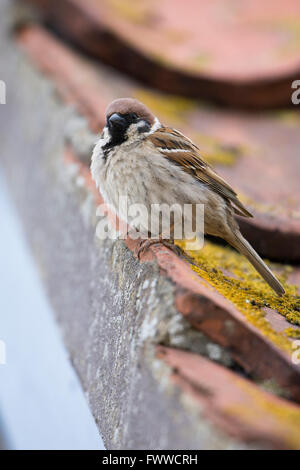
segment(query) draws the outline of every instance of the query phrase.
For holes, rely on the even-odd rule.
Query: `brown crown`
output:
[[[134,113],[140,118],[148,122],[152,125],[154,123],[155,117],[147,107],[142,103],[135,99],[131,98],[120,98],[122,99],[117,99],[111,102],[106,111],[106,116],[108,117],[115,113],[123,114]]]

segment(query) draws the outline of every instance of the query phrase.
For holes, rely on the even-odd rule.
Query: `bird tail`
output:
[[[225,240],[229,243],[248,259],[249,261],[258,272],[273,290],[280,296],[284,294],[285,292],[284,288],[269,268],[248,242],[242,235],[240,232],[235,231],[231,236]]]

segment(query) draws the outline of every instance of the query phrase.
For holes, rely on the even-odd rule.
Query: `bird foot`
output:
[[[141,242],[141,243],[139,248],[137,254],[138,259],[140,259],[142,252],[148,249],[149,248],[153,245],[157,244],[161,244],[163,245],[175,253],[177,256],[181,256],[183,252],[182,252],[181,248],[180,248],[171,241],[162,239],[146,239]]]

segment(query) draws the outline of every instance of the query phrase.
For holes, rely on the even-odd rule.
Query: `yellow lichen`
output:
[[[300,325],[300,302],[297,292],[297,287],[292,285],[287,282],[287,275],[289,271],[289,267],[285,267],[282,273],[279,277],[285,288],[286,294],[282,297],[277,296],[257,273],[247,260],[241,255],[229,247],[223,247],[211,242],[206,242],[203,248],[198,251],[187,251],[188,255],[192,258],[195,264],[191,264],[191,268],[203,279],[204,279],[226,298],[231,301],[250,323],[260,329],[262,333],[283,350],[291,352],[291,344],[286,335],[276,331],[265,317],[265,313],[264,308],[269,307],[285,317],[290,322],[296,325]],[[177,244],[184,250],[187,243],[178,240]]]
[[[279,215],[297,220],[300,220],[300,211],[296,208],[298,207],[298,203],[297,199],[292,197],[288,199],[286,198],[284,202],[289,204],[287,208],[287,205],[283,205],[261,202],[255,200],[247,195],[243,193],[239,192],[238,196],[242,203],[251,210],[251,209],[258,213],[279,216]]]
[[[278,56],[283,56],[291,54],[298,53],[300,44],[300,22],[298,18],[284,18],[275,25],[285,39],[278,51]]]
[[[269,113],[271,117],[272,117],[285,124],[290,127],[292,126],[294,127],[299,126],[300,120],[300,115],[299,110],[282,110],[278,111],[274,111],[271,113]],[[291,88],[291,94],[293,90]]]
[[[184,98],[176,96],[169,96],[144,90],[135,90],[134,96],[148,106],[152,111],[156,115],[162,120],[166,120],[166,123],[181,124],[186,121],[187,117],[189,113],[195,110],[195,103],[191,100]]]
[[[300,339],[300,330],[293,328],[286,328],[284,331],[284,332],[289,338]]]
[[[208,65],[211,63],[212,57],[206,52],[201,52],[203,53],[198,53],[190,58],[190,60],[193,66],[196,70],[201,70],[199,71],[206,70]]]
[[[256,210],[256,212],[266,213],[271,214],[276,213],[278,207],[274,204],[268,204],[256,201],[254,199],[243,193],[239,192],[239,198],[244,205]]]
[[[139,2],[132,2],[132,0],[105,0],[106,5],[111,8],[114,14],[123,19],[132,23],[146,25],[151,17],[152,17],[153,5],[146,0],[139,0]]]
[[[226,166],[235,164],[238,158],[246,153],[246,149],[241,145],[231,145],[209,135],[201,133],[193,129],[189,122],[189,118],[196,109],[196,104],[193,100],[171,95],[166,95],[159,93],[155,93],[147,90],[139,89],[134,91],[134,97],[146,104],[163,123],[167,125],[184,127],[189,129],[188,137],[192,139],[199,148],[203,158],[213,165],[217,164]],[[185,132],[183,128],[183,133]]]
[[[245,406],[245,403],[237,404],[229,404],[226,409],[227,413],[236,417],[240,420],[246,421],[250,424],[257,425],[257,416],[266,416],[269,422],[273,423],[273,428],[275,435],[277,434],[279,439],[285,441],[286,446],[292,449],[299,449],[300,443],[300,413],[299,409],[285,401],[274,400],[270,400],[268,396],[263,394],[257,389],[246,382],[239,379],[237,379],[237,384],[240,389],[244,391],[249,401],[248,406]]]
[[[217,165],[230,166],[234,165],[239,158],[246,153],[246,149],[240,145],[229,145],[212,136],[208,135],[198,132],[192,132],[191,135],[192,140],[195,142],[200,149],[203,156],[211,165]]]

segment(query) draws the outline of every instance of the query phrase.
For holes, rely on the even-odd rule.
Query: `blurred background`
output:
[[[1,284],[0,309],[1,313],[0,323],[1,339],[4,343],[6,354],[2,354],[0,369],[0,422],[1,448],[16,449],[103,449],[102,442],[75,373],[71,365],[66,352],[50,306],[40,280],[29,249],[24,239],[24,235],[2,174],[0,180],[2,227],[0,256],[1,264],[0,272]]]
[[[54,153],[66,142],[71,142],[84,163],[88,164],[93,144],[104,123],[104,109],[113,98],[133,95],[149,106],[162,122],[177,128],[195,141],[208,161],[236,188],[242,200],[255,215],[255,219],[242,221],[243,231],[263,257],[298,267],[300,260],[300,157],[300,81],[300,2],[296,0],[223,0],[198,1],[194,0],[64,0],[53,2],[45,0],[11,1],[2,0],[0,8],[0,78],[2,82],[0,102],[0,202],[2,222],[0,236],[0,339],[3,343],[0,373],[0,447],[17,449],[60,448],[102,449],[103,444],[67,352],[55,318],[51,301],[43,286],[43,266],[38,268],[32,255],[39,243],[39,222],[45,209],[38,201],[38,196],[29,196],[25,212],[21,209],[26,187],[38,181],[39,187],[45,188],[44,175],[47,171],[53,177],[54,165],[46,163],[39,171],[35,145]],[[62,112],[43,104],[43,96],[51,88],[54,95],[66,103]],[[16,158],[24,133],[31,143],[24,150],[24,160],[30,167],[30,178]],[[22,220],[30,218],[34,206],[33,231],[24,234]],[[41,74],[41,85],[27,69],[29,61]],[[32,112],[18,111],[17,103],[27,101]]]

